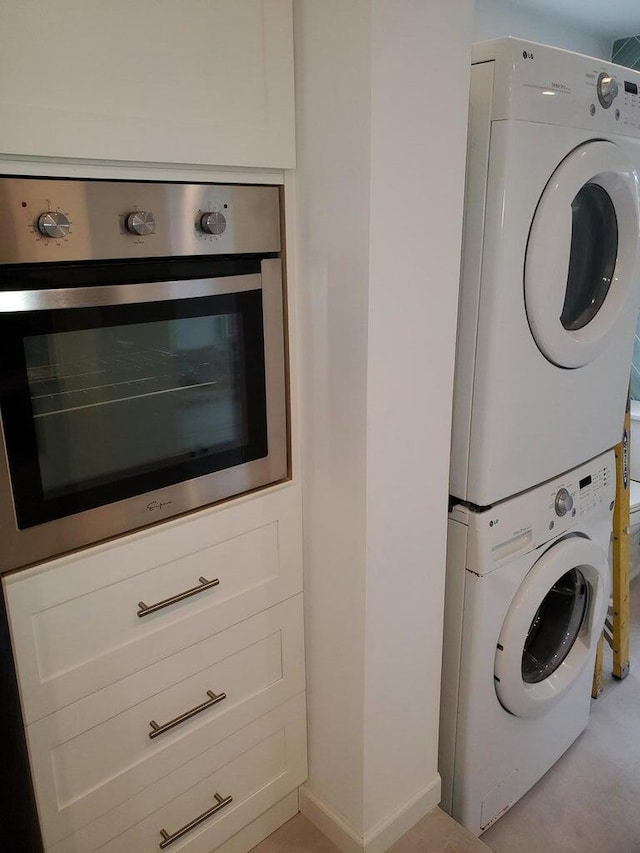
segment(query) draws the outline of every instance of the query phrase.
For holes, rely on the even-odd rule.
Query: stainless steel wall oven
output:
[[[71,180],[0,177],[0,215],[5,235],[0,246],[0,409],[3,451],[0,455],[0,571],[26,565],[287,478],[288,471],[284,321],[279,189],[263,186]]]

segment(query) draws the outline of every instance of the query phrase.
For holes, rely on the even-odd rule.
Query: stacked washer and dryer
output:
[[[587,726],[594,656],[608,605],[610,580],[608,555],[615,491],[615,457],[611,448],[621,440],[633,339],[640,298],[640,73],[570,52],[510,38],[476,45],[473,54],[463,251],[453,417],[442,696],[440,760],[444,808],[478,835],[496,820],[553,765]]]

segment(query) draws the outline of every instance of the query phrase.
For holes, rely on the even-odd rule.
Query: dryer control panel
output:
[[[587,534],[595,524],[612,525],[616,483],[615,456],[612,450],[605,454],[533,489],[479,511],[462,504],[453,507],[449,517],[468,526],[467,549],[467,569],[483,575],[498,567],[503,561],[542,546],[561,535],[571,532]]]
[[[513,119],[587,129],[617,134],[640,137],[640,72],[603,60],[544,45],[537,44],[514,38],[504,38],[474,45],[473,63],[494,62],[491,120]]]

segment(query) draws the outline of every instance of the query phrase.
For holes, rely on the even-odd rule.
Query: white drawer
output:
[[[28,726],[27,739],[43,836],[49,846],[116,807],[167,774],[304,689],[304,660],[302,598],[301,594],[201,642]],[[195,713],[164,731],[152,729],[151,720],[161,726],[176,721],[191,710]]]
[[[211,510],[138,533],[3,579],[26,725],[193,644],[302,590],[300,501],[298,487],[290,487],[225,510]],[[201,591],[149,614],[139,617],[139,601],[149,606],[197,587]],[[209,588],[200,587],[200,577],[220,583]]]
[[[149,853],[156,853],[163,839],[161,829],[171,836],[190,823],[193,827],[167,847],[171,851],[185,850],[189,853],[209,853],[304,781],[306,777],[306,738],[304,694],[300,694],[212,748],[206,750],[107,814],[56,844],[46,848],[49,853]],[[215,794],[233,799],[196,825],[195,820],[216,805]]]

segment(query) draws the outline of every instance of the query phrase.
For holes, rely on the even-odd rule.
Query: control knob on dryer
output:
[[[608,109],[611,105],[618,94],[618,83],[614,77],[604,72],[599,75],[597,82],[597,90],[598,98],[603,108]]]

